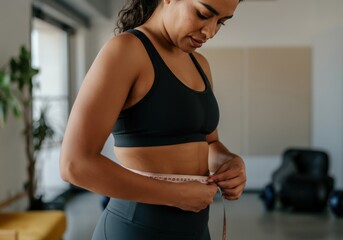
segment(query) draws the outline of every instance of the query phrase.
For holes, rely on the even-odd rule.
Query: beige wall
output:
[[[312,45],[318,34],[326,31],[332,28],[343,25],[343,19],[342,14],[343,4],[343,0],[277,0],[273,1],[263,0],[249,0],[241,2],[232,19],[222,28],[217,36],[209,41],[205,46],[218,47],[253,47],[260,46],[264,47],[295,46],[307,46]]]
[[[10,116],[8,123],[4,128],[0,128],[0,202],[5,199],[15,195],[23,190],[23,185],[27,178],[26,170],[27,164],[25,153],[24,139],[22,135],[23,126],[21,121],[17,120]],[[19,54],[20,46],[23,45],[30,48],[30,30],[31,8],[31,1],[25,0],[1,0],[0,7],[0,66],[3,66],[10,58]]]
[[[211,48],[200,50],[208,59],[211,66],[215,91],[221,108],[221,116],[219,128],[221,140],[233,151],[245,155],[278,155],[288,147],[293,146],[302,146],[306,147],[310,145],[311,107],[311,48],[287,48]]]
[[[313,66],[313,106],[312,117],[313,121],[312,128],[312,145],[318,148],[325,149],[329,154],[331,159],[330,168],[330,172],[335,178],[335,189],[343,189],[343,25],[325,32],[316,38],[315,46],[313,53],[314,57]]]

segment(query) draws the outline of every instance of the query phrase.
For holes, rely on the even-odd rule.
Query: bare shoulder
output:
[[[144,51],[142,44],[139,39],[132,34],[125,32],[113,37],[107,41],[100,51],[99,55],[114,61],[120,61],[122,67],[124,63],[129,63],[132,71],[135,66],[139,66],[141,58],[139,57]]]
[[[137,54],[137,51],[139,51],[143,50],[141,41],[134,35],[130,33],[126,32],[125,32],[115,36],[114,36],[110,39],[108,41],[104,46],[104,48],[117,53],[121,53],[129,56],[129,57],[135,54]]]
[[[141,57],[145,50],[139,39],[132,34],[125,32],[113,37],[108,40],[100,50],[88,72],[85,80],[92,79],[90,80],[96,79],[97,82],[101,81],[110,87],[116,87],[112,85],[120,83],[131,87],[144,69],[144,62]]]
[[[212,85],[212,78],[211,71],[209,63],[205,57],[201,54],[198,52],[193,52],[193,54],[196,59],[199,63],[205,73],[207,77],[211,83]]]

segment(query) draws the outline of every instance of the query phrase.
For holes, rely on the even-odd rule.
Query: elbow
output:
[[[74,184],[77,178],[77,167],[75,166],[74,157],[70,156],[66,156],[62,154],[61,153],[60,162],[60,176],[63,181],[68,182]]]
[[[71,164],[65,163],[67,162],[63,159],[61,159],[60,162],[60,176],[63,181],[67,182],[71,182],[70,180],[72,175],[72,171],[70,165]]]

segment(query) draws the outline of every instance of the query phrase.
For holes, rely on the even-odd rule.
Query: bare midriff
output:
[[[208,167],[208,142],[191,142],[187,143],[163,146],[141,147],[115,147],[114,150],[117,158],[123,166],[136,170],[155,173],[175,174],[194,175],[199,175],[204,176],[208,175],[209,170]]]

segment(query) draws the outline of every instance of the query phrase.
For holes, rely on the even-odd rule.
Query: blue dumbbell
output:
[[[343,217],[343,191],[336,191],[332,193],[329,199],[329,205],[331,210],[335,215],[335,216],[339,217]]]

